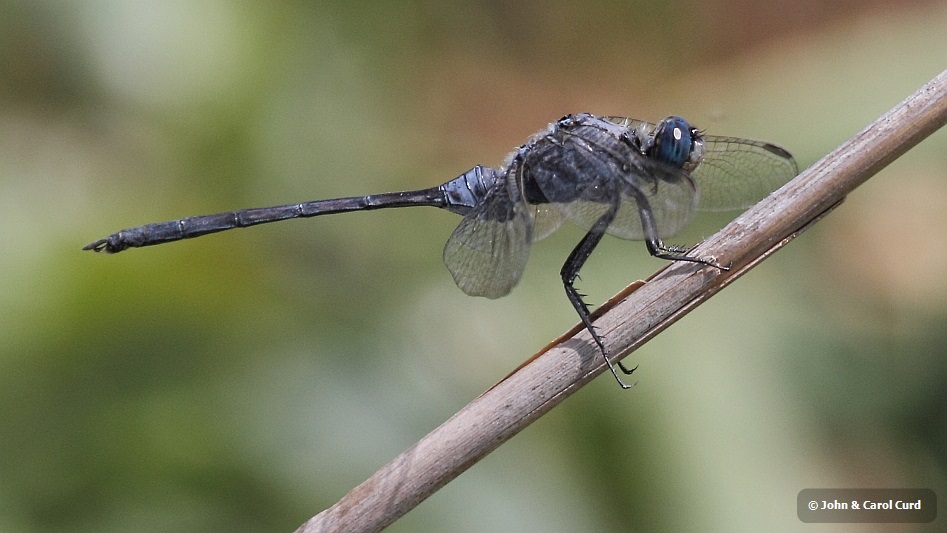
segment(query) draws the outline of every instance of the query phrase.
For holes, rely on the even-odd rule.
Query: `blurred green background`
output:
[[[393,210],[288,222],[109,256],[81,252],[82,245],[125,227],[203,213],[436,185],[480,163],[494,165],[536,130],[567,113],[586,111],[655,120],[678,113],[709,132],[770,140],[791,149],[804,169],[921,86],[947,66],[947,6],[942,2],[758,2],[726,0],[651,2],[422,2],[50,1],[0,2],[0,531],[288,531],[333,502],[578,320],[562,291],[557,271],[582,232],[570,226],[535,246],[522,284],[507,298],[491,301],[464,296],[441,263],[441,249],[459,218],[433,209]],[[860,188],[830,217],[629,358],[639,385],[626,393],[604,375],[405,516],[390,531],[944,531],[947,518],[923,525],[806,525],[796,519],[796,494],[809,487],[920,487],[947,498],[947,178],[947,134],[940,131]],[[597,303],[662,266],[640,243],[607,238],[586,265],[580,287]],[[736,215],[702,217],[674,242],[694,243]]]

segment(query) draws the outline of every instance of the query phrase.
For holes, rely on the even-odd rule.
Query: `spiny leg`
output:
[[[729,270],[729,266],[723,266],[711,260],[686,254],[688,248],[684,247],[664,244],[659,235],[656,222],[648,200],[642,192],[635,188],[630,191],[635,198],[642,225],[646,246],[650,254],[655,257],[672,261],[684,261],[708,265],[723,270]]]
[[[567,296],[578,314],[582,322],[599,348],[607,365],[620,386],[625,389],[630,388],[619,376],[614,366],[608,357],[608,353],[600,336],[596,331],[592,323],[588,305],[584,301],[581,294],[575,289],[574,284],[580,270],[604,235],[605,231],[614,219],[618,210],[618,205],[612,205],[607,212],[600,217],[568,256],[560,272]],[[631,374],[634,370],[629,371],[619,362],[618,367],[626,374]]]

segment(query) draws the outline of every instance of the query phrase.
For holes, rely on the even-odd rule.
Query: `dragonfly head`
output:
[[[676,116],[670,116],[659,123],[655,129],[650,145],[647,149],[647,154],[653,158],[675,167],[690,171],[697,167],[703,155],[703,139],[700,131],[692,126],[683,118]]]

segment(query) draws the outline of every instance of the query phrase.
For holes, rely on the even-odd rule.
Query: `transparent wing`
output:
[[[493,299],[507,295],[518,282],[525,268],[532,240],[533,210],[524,204],[515,202],[510,196],[507,184],[501,181],[476,208],[466,215],[446,243],[443,259],[458,287],[468,295],[485,297]]]
[[[704,139],[704,154],[700,163],[692,173],[700,191],[699,210],[720,211],[746,208],[757,202],[786,183],[798,174],[798,169],[792,156],[785,150],[771,143],[738,138],[707,135]]]
[[[623,239],[639,240],[644,238],[641,222],[640,210],[644,207],[639,199],[643,198],[653,215],[657,225],[658,233],[661,238],[671,237],[679,232],[692,220],[697,208],[699,195],[697,187],[688,173],[680,169],[675,169],[649,161],[647,167],[665,167],[651,169],[647,180],[628,181],[629,175],[622,181],[621,204],[616,218],[607,231],[610,234]],[[662,174],[668,179],[653,179]]]
[[[606,176],[596,176],[589,181],[610,190],[601,194],[602,201],[579,200],[567,203],[551,204],[567,219],[587,230],[608,210],[608,201],[618,195],[620,204],[618,213],[606,232],[616,237],[631,240],[640,240],[644,238],[640,212],[643,207],[649,208],[654,216],[660,237],[670,237],[677,233],[692,219],[697,207],[698,191],[693,179],[683,170],[631,153],[621,169],[613,167],[614,175]],[[602,154],[588,153],[585,157],[607,157]],[[607,168],[606,164],[598,168]]]
[[[743,138],[703,135],[703,157],[699,165],[691,173],[700,192],[699,210],[722,211],[748,208],[798,175],[798,168],[791,154],[782,148],[770,143]],[[610,116],[607,120],[645,135],[654,134],[657,124],[632,118]]]
[[[532,242],[536,242],[548,236],[561,226],[561,225],[567,218],[560,209],[558,204],[539,204],[531,207],[533,211],[533,219]]]

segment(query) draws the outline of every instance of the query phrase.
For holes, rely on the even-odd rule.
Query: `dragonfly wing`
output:
[[[533,209],[522,203],[515,202],[510,196],[506,183],[500,182],[478,206],[464,217],[447,242],[444,251],[444,261],[458,287],[468,295],[485,297],[493,299],[508,295],[518,282],[525,268],[533,235]]]
[[[565,204],[555,204],[563,215],[584,229],[589,229],[609,209],[606,201],[616,195],[620,196],[620,206],[615,219],[609,226],[606,232],[616,237],[631,240],[641,240],[645,238],[640,212],[642,208],[649,208],[656,222],[660,238],[669,237],[677,233],[692,219],[697,207],[698,191],[694,181],[686,171],[630,152],[622,166],[602,164],[599,168],[610,169],[613,174],[608,176],[596,176],[594,182],[610,190],[602,195],[601,201],[579,200]],[[607,154],[588,153],[585,157],[607,159]]]
[[[766,142],[730,137],[709,136],[704,136],[704,154],[700,163],[692,173],[700,191],[699,209],[709,211],[721,211],[747,208],[783,185],[798,174],[798,169],[792,156],[782,148]]]
[[[548,236],[561,226],[567,217],[560,208],[561,204],[547,204],[549,203],[531,206],[533,214],[532,242],[536,242]]]
[[[617,216],[606,232],[622,239],[640,240],[645,238],[642,226],[640,210],[644,208],[650,209],[657,225],[658,235],[662,238],[672,237],[691,221],[696,211],[699,194],[693,179],[686,171],[647,161],[649,167],[664,167],[648,169],[649,176],[626,175],[622,178],[621,203]],[[667,179],[654,179],[661,174]]]

